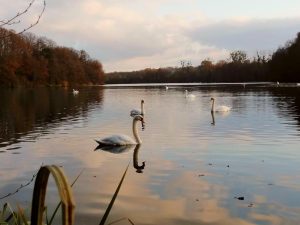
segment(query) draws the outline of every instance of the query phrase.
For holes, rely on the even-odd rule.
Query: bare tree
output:
[[[20,18],[30,10],[36,1],[37,0],[31,0],[27,7],[21,11],[18,12],[13,16],[7,19],[4,19],[0,20],[0,28],[6,28],[7,26],[11,26],[17,24],[21,22]],[[36,20],[32,23],[21,30],[22,31],[16,32],[16,34],[20,34],[23,33],[38,24],[45,10],[46,6],[46,0],[42,0],[43,2],[43,6]],[[4,38],[10,35],[6,31],[3,35],[0,34],[0,38]]]
[[[232,62],[237,63],[245,63],[247,59],[247,56],[246,52],[239,50],[238,51],[234,51],[230,53],[230,58]]]

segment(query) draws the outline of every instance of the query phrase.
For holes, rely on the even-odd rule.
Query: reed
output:
[[[56,214],[60,207],[62,212],[62,225],[74,225],[74,215],[75,205],[71,188],[76,182],[81,175],[83,171],[83,169],[79,174],[72,183],[70,186],[66,176],[61,168],[55,165],[50,166],[42,166],[37,173],[35,182],[34,186],[32,202],[31,209],[31,217],[30,221],[25,217],[24,211],[21,207],[17,206],[17,211],[13,210],[9,203],[5,203],[2,208],[2,211],[0,211],[0,225],[52,225],[53,219],[55,218]],[[47,211],[47,207],[45,204],[45,199],[47,190],[48,180],[51,173],[55,181],[58,191],[60,198],[60,202],[59,202],[49,220],[48,218]],[[99,224],[100,225],[104,225],[112,208],[115,201],[117,197],[126,175],[129,165],[128,164],[107,208]],[[123,220],[128,220],[129,223],[135,225],[129,218],[121,218],[108,224],[108,225],[117,223]],[[43,221],[46,216],[46,222]]]

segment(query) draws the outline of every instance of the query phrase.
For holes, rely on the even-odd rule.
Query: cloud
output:
[[[38,26],[34,27],[31,32],[51,39],[59,45],[86,50],[91,57],[101,61],[106,71],[125,71],[172,66],[179,66],[180,60],[189,60],[195,66],[200,64],[202,60],[208,57],[216,61],[220,59],[226,59],[230,51],[240,49],[247,51],[251,54],[261,50],[274,51],[279,45],[283,45],[286,41],[294,38],[300,26],[300,18],[280,19],[270,19],[267,13],[269,19],[254,19],[247,14],[247,19],[234,15],[235,10],[232,17],[221,18],[207,17],[214,14],[212,8],[216,3],[210,3],[208,9],[204,3],[194,0],[163,0],[159,1],[125,0],[102,1],[90,0],[82,1],[78,0],[70,1],[63,1],[53,0],[47,2],[46,10]],[[16,0],[15,8],[22,8],[22,0]],[[38,14],[38,3],[33,13]],[[6,6],[11,13],[13,6]],[[223,7],[228,7],[225,3]]]
[[[151,11],[128,9],[129,5],[119,4],[112,4],[110,5],[91,0],[73,5],[73,11],[67,10],[63,15],[64,18],[57,16],[57,8],[50,6],[47,13],[53,16],[44,16],[44,23],[48,26],[40,26],[36,28],[39,33],[43,33],[48,37],[56,41],[60,45],[70,46],[79,49],[85,49],[91,56],[101,60],[106,71],[117,70],[127,70],[142,69],[146,67],[173,66],[179,65],[179,62],[182,58],[191,60],[190,54],[194,56],[198,52],[202,51],[203,47],[193,43],[189,43],[186,38],[182,33],[188,24],[185,17],[173,14],[161,15],[157,16],[156,13],[157,4],[146,4]],[[68,8],[65,3],[63,7]],[[74,13],[77,15],[74,19]],[[192,50],[191,54],[188,49]]]
[[[300,16],[299,18],[281,19],[271,19],[233,20],[229,20],[203,26],[199,26],[196,28],[191,28],[187,35],[194,41],[219,48],[224,48],[230,50],[235,50],[239,49],[251,52],[259,50],[274,50],[283,45],[288,41],[295,38],[300,26]]]

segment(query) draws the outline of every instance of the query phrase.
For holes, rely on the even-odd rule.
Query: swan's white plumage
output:
[[[227,112],[231,110],[231,107],[230,107],[223,105],[219,105],[221,106],[217,106],[214,111],[217,112]]]
[[[189,91],[185,90],[185,97],[189,99],[192,99],[196,97],[196,96],[192,94],[188,94],[188,92]]]
[[[215,99],[213,98],[211,98],[212,103],[211,110],[213,112],[227,112],[231,110],[231,107],[223,105],[220,105],[215,107],[214,104]]]
[[[126,135],[120,134],[107,137],[100,140],[96,140],[97,143],[102,146],[117,146],[132,145],[141,144],[142,142],[139,136],[137,131],[136,124],[139,121],[141,121],[143,129],[144,127],[144,121],[143,116],[139,115],[138,115],[133,118],[132,130],[134,138],[134,139]]]
[[[137,116],[138,115],[144,116],[144,112],[145,114],[144,109],[144,100],[141,100],[141,110],[137,109],[132,109],[130,112],[130,116],[133,117]]]
[[[131,110],[130,115],[131,116],[133,117],[137,115],[142,115],[142,114],[141,110],[136,109],[132,109],[134,110]]]
[[[73,94],[75,95],[79,93],[79,91],[74,89],[73,90]]]
[[[122,135],[122,134],[120,135],[113,135],[105,138],[99,141],[97,141],[99,144],[115,146],[129,145],[133,145],[138,144],[132,138],[126,135]]]

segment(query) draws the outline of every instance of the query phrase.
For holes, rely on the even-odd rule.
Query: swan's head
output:
[[[143,131],[145,128],[145,123],[144,119],[142,115],[136,115],[134,118],[135,121],[141,121]]]

